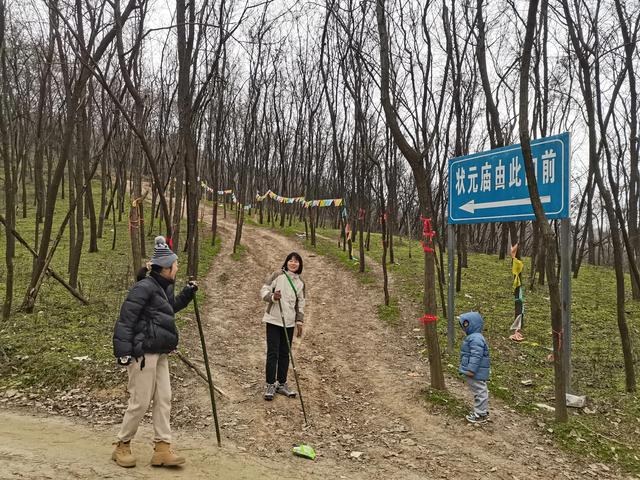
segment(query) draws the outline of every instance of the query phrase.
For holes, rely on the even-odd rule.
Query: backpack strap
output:
[[[291,279],[287,274],[286,271],[282,270],[284,271],[282,272],[287,279],[296,296],[295,309],[296,313],[296,317],[297,317],[298,309],[298,301],[297,290],[294,285]],[[303,283],[303,294],[304,292],[304,281]],[[302,321],[299,322],[302,323]]]
[[[283,273],[284,274],[297,297],[297,290],[294,285],[291,279],[286,273],[284,270]]]

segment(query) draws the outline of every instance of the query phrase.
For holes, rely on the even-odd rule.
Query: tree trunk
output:
[[[193,133],[193,88],[191,84],[191,69],[194,40],[195,2],[189,2],[187,19],[187,6],[185,0],[177,0],[176,6],[177,32],[177,45],[179,66],[178,75],[178,97],[180,150],[184,163],[186,179],[187,227],[187,244],[188,260],[187,273],[189,277],[193,278],[197,277],[198,269],[198,241],[199,237],[198,226],[198,209],[200,193],[200,187],[197,180],[197,150]]]
[[[499,256],[499,260],[504,260],[506,257],[506,253],[509,247],[508,243],[509,231],[509,226],[507,222],[503,222],[501,225],[501,235],[500,246],[498,254]]]
[[[563,357],[569,353],[562,351],[563,325],[560,292],[555,268],[556,252],[556,243],[553,231],[548,222],[540,199],[531,151],[528,113],[529,101],[528,96],[531,53],[535,34],[538,0],[530,0],[521,62],[519,108],[519,132],[529,192],[536,219],[542,228],[546,249],[546,269],[550,300],[551,320],[554,354],[555,412],[556,421],[567,422],[568,418],[566,403],[566,383],[565,372],[563,368]]]
[[[640,183],[638,137],[638,99],[636,83],[635,61],[637,37],[637,28],[631,35],[621,0],[614,0],[625,48],[625,63],[629,87],[629,143],[629,151],[630,159],[629,168],[630,172],[628,202],[628,226],[631,248],[627,247],[628,260],[631,266],[638,270],[637,257],[640,253],[640,230],[638,226],[638,208]],[[632,295],[634,300],[640,300],[640,283],[636,275],[631,275]],[[634,22],[630,21],[631,27]]]
[[[79,121],[76,127],[76,137],[75,154],[69,161],[70,171],[73,175],[69,182],[70,194],[73,189],[74,196],[70,195],[70,209],[75,203],[75,241],[70,243],[69,278],[69,284],[74,288],[78,288],[78,279],[80,263],[85,234],[84,227],[84,194],[90,187],[90,182],[84,183],[85,176],[82,163],[86,157],[88,161],[88,144],[85,139],[83,133],[85,128],[86,114],[85,105],[80,108]],[[83,190],[83,182],[86,186]],[[72,219],[70,226],[74,223]]]
[[[76,239],[76,222],[75,218],[71,218],[69,225],[69,246],[68,255],[67,272],[70,278],[70,284],[76,288],[74,284],[77,280],[75,277],[74,268],[74,263]],[[68,182],[69,193],[68,196],[68,201],[69,211],[76,204],[75,165],[75,161],[73,157],[69,159],[67,167],[69,181]],[[75,212],[75,207],[73,211]]]
[[[379,193],[380,217],[381,229],[382,251],[382,259],[381,263],[383,275],[383,289],[385,306],[389,306],[390,302],[388,283],[387,260],[387,251],[388,247],[387,236],[387,227],[386,210],[384,197],[382,169],[378,163],[378,175]]]
[[[3,92],[0,96],[0,153],[3,157],[4,177],[6,232],[5,260],[6,264],[5,296],[3,304],[3,320],[8,320],[11,312],[13,297],[14,272],[15,238],[11,230],[15,228],[15,202],[11,153],[8,141],[9,137],[7,121],[9,117],[6,103],[9,93],[6,59],[5,28],[5,0],[0,0],[0,92]]]
[[[390,78],[389,39],[387,29],[385,6],[385,0],[376,0],[376,8],[377,26],[380,39],[380,55],[381,75],[380,82],[381,102],[384,110],[386,121],[396,143],[410,165],[413,172],[418,193],[421,215],[426,218],[434,218],[430,209],[430,188],[429,179],[422,155],[409,144],[401,131],[396,114],[390,98]],[[439,341],[435,322],[425,323],[425,334],[427,342],[432,387],[438,389],[445,389],[445,384],[441,361]],[[433,253],[424,251],[424,288],[423,305],[426,314],[435,316],[437,312],[435,290],[435,259]]]
[[[364,225],[366,213],[365,213],[363,208],[360,216],[359,214],[358,225],[358,230],[359,234],[358,236],[359,258],[359,272],[364,274],[365,268],[365,257],[364,234]]]
[[[93,117],[93,110],[91,107],[92,103],[88,100],[88,105],[83,110],[83,121],[80,127],[82,130],[82,135],[84,144],[82,148],[81,170],[84,178],[84,182],[87,186],[86,195],[85,194],[86,209],[89,219],[89,252],[94,253],[98,251],[97,238],[97,222],[92,185],[89,177],[91,166],[91,155],[92,129],[91,120]],[[93,96],[92,82],[90,85],[91,96]],[[105,143],[109,140],[105,138]],[[79,182],[81,187],[83,182]]]
[[[106,213],[107,199],[108,183],[107,174],[106,155],[102,155],[100,163],[101,163],[101,179],[100,202],[100,211],[98,217],[98,223],[97,230],[96,234],[98,238],[103,238],[104,224]]]
[[[135,277],[138,271],[143,265],[142,255],[139,241],[141,225],[140,218],[139,204],[143,202],[143,197],[132,199],[129,215],[129,234],[131,246],[132,258],[132,271],[135,279]]]
[[[583,231],[582,239],[579,247],[578,245],[580,226],[580,221],[588,193],[592,188],[592,174],[590,171],[587,184],[580,201],[574,232],[572,255],[572,264],[573,278],[578,278],[579,271],[583,255],[586,238],[586,222],[582,229]]]
[[[41,74],[40,86],[38,99],[34,162],[34,181],[36,201],[35,236],[35,240],[34,245],[37,250],[39,243],[40,226],[43,221],[43,215],[45,207],[45,201],[46,187],[43,180],[45,140],[44,135],[45,111],[47,96],[50,87],[49,80],[51,76],[51,69],[55,45],[55,41],[54,30],[56,27],[57,16],[53,8],[48,8],[49,22],[49,34],[47,48]]]
[[[591,72],[592,67],[589,59],[582,48],[584,44],[580,27],[574,24],[569,8],[567,0],[562,0],[563,7],[573,48],[578,60],[582,77],[581,85],[587,117],[587,123],[589,135],[589,158],[590,166],[594,174],[594,178],[604,204],[613,244],[614,258],[614,267],[616,274],[617,319],[622,346],[625,369],[625,382],[627,392],[634,392],[636,388],[635,371],[632,346],[624,310],[625,296],[623,264],[623,251],[620,239],[620,231],[613,204],[611,194],[604,183],[600,169],[597,147],[596,120],[596,109],[594,103],[594,94],[592,89]]]

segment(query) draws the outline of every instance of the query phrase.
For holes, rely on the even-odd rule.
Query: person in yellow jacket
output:
[[[511,329],[514,333],[509,338],[514,341],[519,342],[524,340],[522,333],[524,325],[524,313],[523,292],[521,276],[524,266],[523,261],[517,257],[518,244],[514,244],[511,249],[512,265],[512,274],[514,275],[513,286],[515,309],[514,320]]]
[[[261,299],[268,304],[262,320],[266,325],[267,352],[265,369],[266,381],[264,400],[272,401],[276,392],[290,398],[295,397],[298,393],[288,387],[287,379],[289,364],[289,349],[291,345],[295,328],[297,337],[302,336],[304,317],[305,295],[305,286],[300,276],[303,269],[303,259],[297,252],[291,252],[286,258],[281,269],[270,274],[265,280],[260,292]]]

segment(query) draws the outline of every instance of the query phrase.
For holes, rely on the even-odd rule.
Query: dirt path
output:
[[[22,413],[0,412],[0,478],[211,478],[228,479],[259,478],[359,479],[488,478],[505,479],[592,478],[624,478],[603,467],[573,460],[550,445],[550,441],[536,433],[532,420],[514,414],[497,402],[492,402],[492,422],[482,427],[467,426],[462,419],[432,414],[421,395],[428,382],[428,366],[419,354],[421,334],[407,318],[399,327],[387,327],[376,315],[376,304],[380,302],[380,289],[378,285],[364,286],[337,264],[306,251],[301,243],[265,229],[245,225],[242,239],[247,250],[237,262],[230,256],[234,227],[230,220],[219,219],[224,246],[207,278],[200,282],[206,292],[206,303],[201,307],[215,380],[228,394],[228,398],[218,397],[218,413],[222,424],[223,448],[215,447],[207,390],[201,381],[173,373],[175,444],[189,458],[186,468],[174,471],[158,470],[147,465],[151,454],[149,426],[145,424],[133,447],[140,457],[139,468],[125,471],[108,460],[116,425],[96,425],[48,416],[32,417]],[[278,269],[287,253],[294,249],[303,255],[307,298],[305,335],[294,341],[294,351],[311,426],[304,427],[299,401],[278,396],[273,402],[263,402],[265,335],[261,319],[264,306],[257,293],[268,272]],[[182,349],[197,361],[200,349],[193,320],[181,332]],[[290,447],[300,441],[314,446],[319,455],[315,463],[292,456]],[[461,386],[449,380],[450,390],[459,391]]]
[[[153,468],[149,463],[152,453],[152,446],[146,439],[152,438],[152,431],[149,425],[143,425],[133,443],[133,451],[138,457],[138,466],[132,469],[122,469],[109,460],[114,428],[97,428],[68,418],[34,415],[28,416],[23,413],[1,411],[0,416],[0,479],[109,479],[211,479],[213,472],[217,472],[215,478],[229,480],[235,479],[250,480],[258,478],[275,479],[275,465],[254,458],[228,444],[219,449],[215,446],[215,440],[202,435],[177,431],[175,435],[183,453],[189,458],[188,468],[176,469]],[[292,479],[296,477],[284,475],[279,478]]]
[[[549,445],[550,441],[536,434],[531,420],[517,416],[494,402],[492,406],[492,423],[481,428],[467,425],[461,420],[431,414],[420,394],[427,384],[428,366],[418,353],[421,333],[407,327],[395,328],[384,325],[376,315],[376,304],[380,302],[380,286],[362,286],[354,276],[326,258],[317,257],[304,249],[301,243],[268,230],[245,225],[243,235],[246,251],[241,260],[235,261],[230,257],[234,227],[229,221],[220,220],[220,231],[226,242],[206,283],[207,305],[205,317],[216,377],[231,398],[221,400],[220,411],[225,438],[242,445],[260,457],[278,459],[288,470],[311,469],[327,478],[423,478],[427,471],[432,478],[550,478],[555,477],[580,478],[585,475],[586,466],[572,460]],[[260,321],[264,306],[257,295],[264,277],[281,265],[286,254],[294,249],[304,257],[303,277],[307,286],[307,305],[304,337],[294,341],[294,350],[306,406],[312,426],[304,429],[299,401],[279,396],[271,403],[261,400],[264,381],[265,341],[264,327]],[[321,456],[314,464],[302,462],[290,454],[291,445],[301,441],[314,445]],[[193,403],[204,412],[208,401],[202,388]],[[187,337],[196,351],[194,334]],[[599,478],[612,474],[598,470]]]

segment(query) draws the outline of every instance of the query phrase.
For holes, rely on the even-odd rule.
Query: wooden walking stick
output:
[[[287,331],[286,325],[283,313],[280,299],[279,298],[278,303],[279,308],[285,335],[287,346],[297,388],[303,413],[305,425],[308,425],[307,417],[299,382],[298,375],[295,364],[292,350],[291,345]]]
[[[203,329],[198,307],[196,295],[194,291],[193,303],[194,305],[194,309],[198,326],[200,339],[203,352],[203,356],[207,377],[214,421],[218,446],[221,447],[221,439],[214,392],[214,386],[209,363]]]

